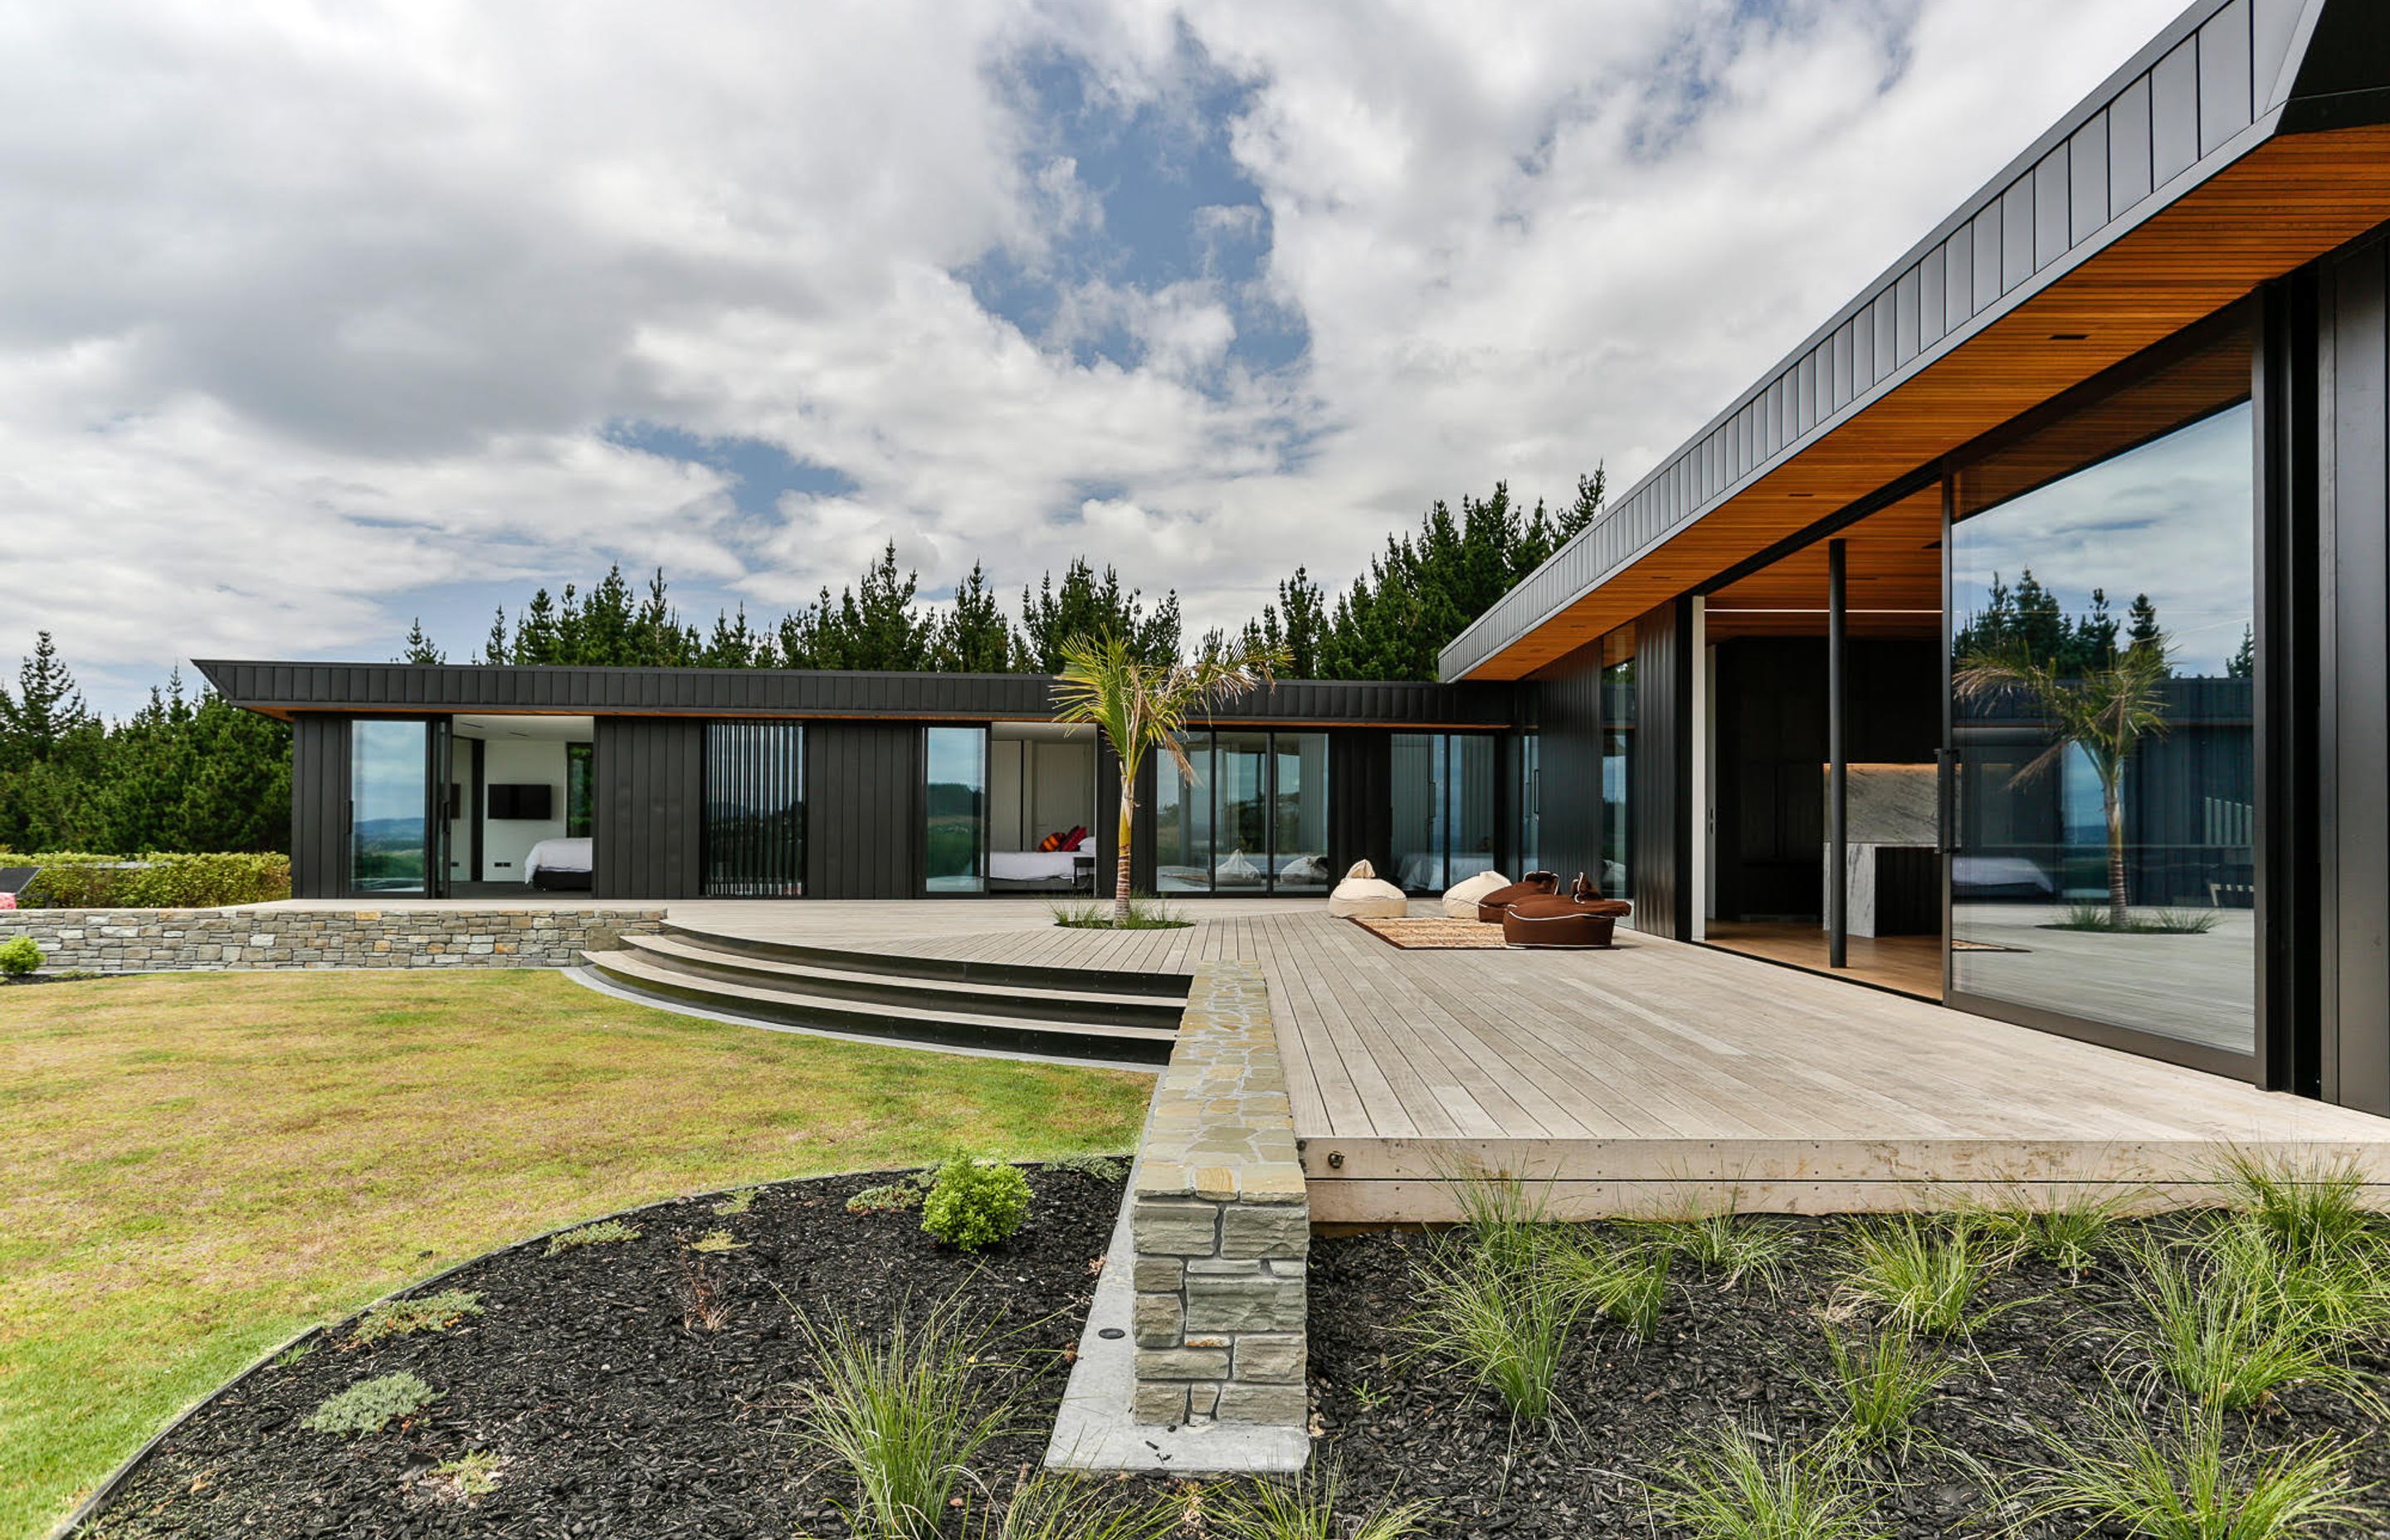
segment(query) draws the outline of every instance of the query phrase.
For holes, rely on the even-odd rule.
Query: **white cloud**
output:
[[[1561,496],[1598,457],[1623,481],[1665,453],[2164,22],[2175,1],[1798,0],[1756,17],[1726,0],[1373,8],[1284,6],[1274,0],[985,0],[836,7],[253,4],[107,0],[0,12],[0,502],[18,604],[0,650],[47,625],[86,671],[132,680],[192,653],[389,654],[425,589],[477,580],[582,580],[614,558],[772,606],[844,583],[887,538],[938,587],[980,558],[1008,591],[1083,550],[1151,592],[1178,587],[1194,625],[1240,622],[1296,561],[1338,583],[1428,500],[1491,485]],[[1229,141],[1264,204],[1211,204],[1192,217],[1204,270],[1149,284],[1124,271],[1074,281],[1033,334],[987,311],[961,274],[997,252],[1034,273],[1070,238],[1137,240],[1024,109],[1022,61],[1063,51],[1088,61],[1097,107],[1143,104],[1192,129],[1201,71],[1224,71],[1251,88]],[[608,442],[620,420],[766,440],[854,484],[742,517],[722,476]],[[1266,293],[1309,333],[1297,367],[1256,374],[1240,365],[1220,251],[1266,234]],[[1072,352],[1116,334],[1121,363]]]

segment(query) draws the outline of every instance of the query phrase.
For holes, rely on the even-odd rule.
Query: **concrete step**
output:
[[[866,951],[739,936],[668,920],[662,925],[662,933],[713,951],[854,973],[893,974],[911,979],[1076,992],[1088,991],[1183,1001],[1193,981],[1189,974],[1100,969],[1079,969]]]
[[[644,955],[661,967],[714,982],[754,985],[818,998],[860,1002],[896,1007],[1028,1018],[1039,1020],[1111,1026],[1141,1026],[1175,1031],[1184,1004],[1180,998],[989,980],[974,982],[792,961],[726,949],[702,934],[678,933],[655,936],[625,935],[622,946]]]
[[[1116,1025],[884,1003],[808,994],[793,981],[773,983],[731,982],[687,971],[647,951],[627,948],[583,953],[584,963],[612,987],[666,1004],[688,1004],[771,1022],[898,1040],[1050,1056],[1157,1064],[1166,1063],[1176,1036],[1175,1029],[1138,1025]]]

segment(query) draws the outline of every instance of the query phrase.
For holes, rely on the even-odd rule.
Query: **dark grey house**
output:
[[[1487,866],[1595,872],[1647,932],[1722,946],[2379,1112],[2390,1112],[2390,7],[2376,0],[2201,0],[1450,645],[1439,685],[1291,684],[1227,710],[1196,747],[1205,774],[1148,788],[1133,855],[1137,886],[1175,893],[1317,894],[1359,857],[1421,892]],[[204,662],[227,698],[297,724],[297,881],[302,894],[467,891],[472,883],[582,879],[602,896],[883,896],[1107,887],[1111,784],[1100,746],[1054,725],[1041,679]]]

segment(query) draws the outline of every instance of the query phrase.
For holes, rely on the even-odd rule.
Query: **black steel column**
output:
[[[1845,742],[1846,607],[1846,542],[1836,538],[1828,542],[1829,604],[1828,622],[1829,721],[1828,861],[1827,920],[1830,967],[1837,969],[1847,967],[1848,874],[1846,815],[1847,809],[1847,761]]]

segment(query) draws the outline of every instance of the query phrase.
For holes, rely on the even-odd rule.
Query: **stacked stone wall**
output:
[[[1256,967],[1241,963],[1211,963],[1197,968],[1176,1047],[1157,1088],[1143,1144],[1130,1216],[1135,1267],[1136,1421],[1163,1425],[1211,1421],[1303,1426],[1306,1412],[1305,1312],[1309,1211],[1266,989]]]
[[[665,911],[658,908],[503,908],[428,906],[387,909],[273,907],[180,910],[132,909],[0,911],[0,943],[28,934],[45,954],[45,971],[116,973],[169,970],[480,967],[562,968],[577,964],[581,951],[610,949],[620,934],[659,932]]]

